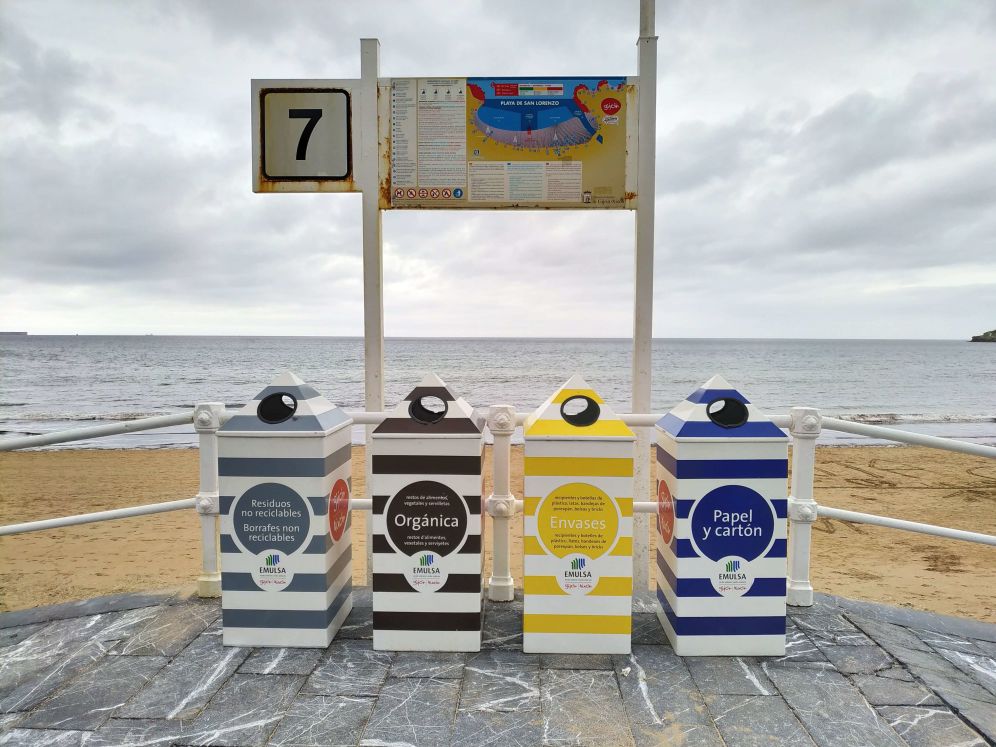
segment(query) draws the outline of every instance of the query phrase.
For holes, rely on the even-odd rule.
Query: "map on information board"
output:
[[[627,108],[634,87],[624,77],[550,78],[450,78],[392,79],[391,86],[390,208],[625,208],[626,204]]]

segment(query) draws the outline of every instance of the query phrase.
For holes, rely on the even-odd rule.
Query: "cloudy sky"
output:
[[[251,193],[250,78],[357,78],[360,37],[380,38],[382,76],[635,75],[638,2],[448,2],[74,1],[2,0],[0,18],[0,328],[45,333],[362,334],[360,195],[259,195]],[[659,2],[655,319],[656,337],[868,337],[961,338],[996,326],[996,3],[877,0],[870,2]],[[384,214],[385,326],[388,336],[630,336],[632,321],[634,212],[480,212],[392,211]]]

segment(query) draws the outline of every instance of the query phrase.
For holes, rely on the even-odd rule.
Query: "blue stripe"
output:
[[[323,554],[332,549],[333,545],[330,534],[326,530],[325,534],[317,535],[313,535],[310,541],[303,551],[303,554]],[[231,554],[243,554],[243,551],[239,548],[234,539],[231,535],[224,533],[220,535],[220,552]]]
[[[658,588],[657,597],[672,628],[677,635],[684,636],[717,635],[745,636],[754,635],[786,635],[786,616],[747,616],[725,617],[678,617],[672,609],[662,591]]]
[[[673,555],[678,558],[696,558],[700,557],[691,541],[687,539],[680,539],[675,536],[670,544],[670,548]]]
[[[748,459],[702,460],[676,459],[658,445],[656,449],[658,464],[678,479],[745,479],[788,478],[788,459]]]
[[[766,553],[764,557],[769,558],[783,558],[787,557],[787,539],[775,539],[770,550]]]
[[[351,418],[339,408],[334,408],[318,415],[300,415],[279,423],[269,424],[261,420],[253,413],[248,413],[244,410],[234,416],[224,425],[219,430],[219,434],[224,435],[239,432],[265,432],[277,435],[288,432],[329,431],[352,422]]]
[[[222,621],[224,627],[241,628],[306,629],[326,629],[346,602],[352,589],[352,580],[348,578],[343,588],[326,610],[274,610],[222,609]]]
[[[674,502],[676,519],[686,519],[690,517],[693,508],[696,501],[692,499],[675,499]],[[780,519],[787,519],[787,507],[788,503],[787,499],[768,499],[772,506],[776,517]]]
[[[672,414],[668,413],[656,423],[658,428],[676,438],[716,438],[727,439],[750,438],[781,438],[787,442],[788,438],[783,431],[771,422],[766,420],[753,422],[748,422],[741,426],[733,428],[725,428],[708,421],[685,421]]]
[[[696,404],[710,403],[720,399],[729,399],[736,400],[745,404],[751,404],[739,391],[732,389],[708,389],[700,388],[686,397],[686,401]]]
[[[771,503],[777,518],[783,519],[787,518],[787,510],[788,500],[784,498],[770,498],[769,501]]]
[[[220,553],[237,554],[241,554],[242,552],[238,547],[231,535],[225,534],[224,533],[220,535]]]
[[[332,588],[336,579],[340,576],[351,563],[351,551],[348,549],[342,553],[325,573],[295,573],[290,583],[278,593],[297,592],[325,592]],[[254,581],[251,573],[237,572],[222,572],[222,591],[261,591]]]
[[[274,386],[272,385],[268,386],[254,397],[254,401],[258,402],[273,394],[289,394],[299,401],[302,401],[323,396],[309,384],[304,383],[300,385]]]
[[[347,444],[326,457],[302,458],[271,458],[219,457],[218,462],[219,476],[230,477],[324,477],[330,474],[336,469],[349,462],[351,458],[351,444]]]
[[[661,553],[657,552],[657,565],[675,596],[680,598],[693,597],[721,597],[708,578],[676,578],[672,570]],[[756,578],[744,596],[755,597],[784,597],[786,593],[786,578]]]
[[[328,496],[318,497],[309,497],[307,499],[311,506],[313,514],[317,516],[327,515],[328,503]],[[231,513],[232,506],[235,500],[235,496],[227,495],[223,495],[219,497],[219,510],[221,515],[227,515]]]

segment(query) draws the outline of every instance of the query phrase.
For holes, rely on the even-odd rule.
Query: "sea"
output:
[[[278,374],[290,369],[335,403],[351,411],[364,409],[363,338],[318,337],[74,336],[0,335],[0,438],[62,430],[189,410],[197,402],[222,402],[232,409],[242,406]],[[653,342],[653,411],[663,414],[714,374],[721,374],[766,414],[785,414],[791,406],[817,407],[825,415],[996,446],[996,344],[919,340],[658,339]],[[537,407],[573,374],[580,373],[617,412],[630,412],[631,341],[624,339],[455,338],[388,338],[385,342],[385,390],[387,407],[397,404],[429,371],[437,374],[476,408],[502,402],[525,412]],[[198,443],[191,425],[76,442],[47,448],[190,448]],[[821,442],[836,445],[877,443],[860,437],[824,431]],[[354,443],[363,442],[363,427],[354,427]]]

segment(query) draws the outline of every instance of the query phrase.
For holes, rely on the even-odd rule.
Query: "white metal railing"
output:
[[[996,536],[817,505],[814,495],[815,442],[824,429],[996,459],[996,447],[986,446],[821,416],[817,409],[796,407],[786,416],[777,415],[771,418],[779,427],[787,428],[792,439],[792,473],[788,512],[789,525],[787,591],[789,605],[806,606],[813,604],[813,591],[809,578],[812,524],[820,517],[875,525],[996,546]],[[192,411],[0,441],[0,451],[10,451],[192,423],[199,437],[199,493],[193,498],[9,525],[0,528],[0,536],[192,508],[197,508],[202,530],[202,572],[198,579],[199,596],[219,596],[221,592],[218,547],[219,511],[217,430],[232,416],[221,403],[199,403]],[[493,489],[484,506],[492,518],[493,548],[492,572],[488,585],[489,600],[510,601],[514,594],[514,580],[511,574],[511,518],[522,509],[522,501],[511,494],[511,437],[528,415],[508,405],[496,405],[483,410],[493,440]],[[647,588],[649,579],[645,552],[634,552],[634,587]],[[621,419],[633,428],[647,429],[662,417],[658,414],[621,414]],[[355,425],[378,425],[390,414],[385,412],[351,412]],[[653,501],[634,501],[634,515],[655,514],[658,505]],[[371,498],[351,497],[352,510],[371,511]],[[372,568],[372,544],[367,542],[368,584]],[[646,523],[635,531],[648,532]]]

